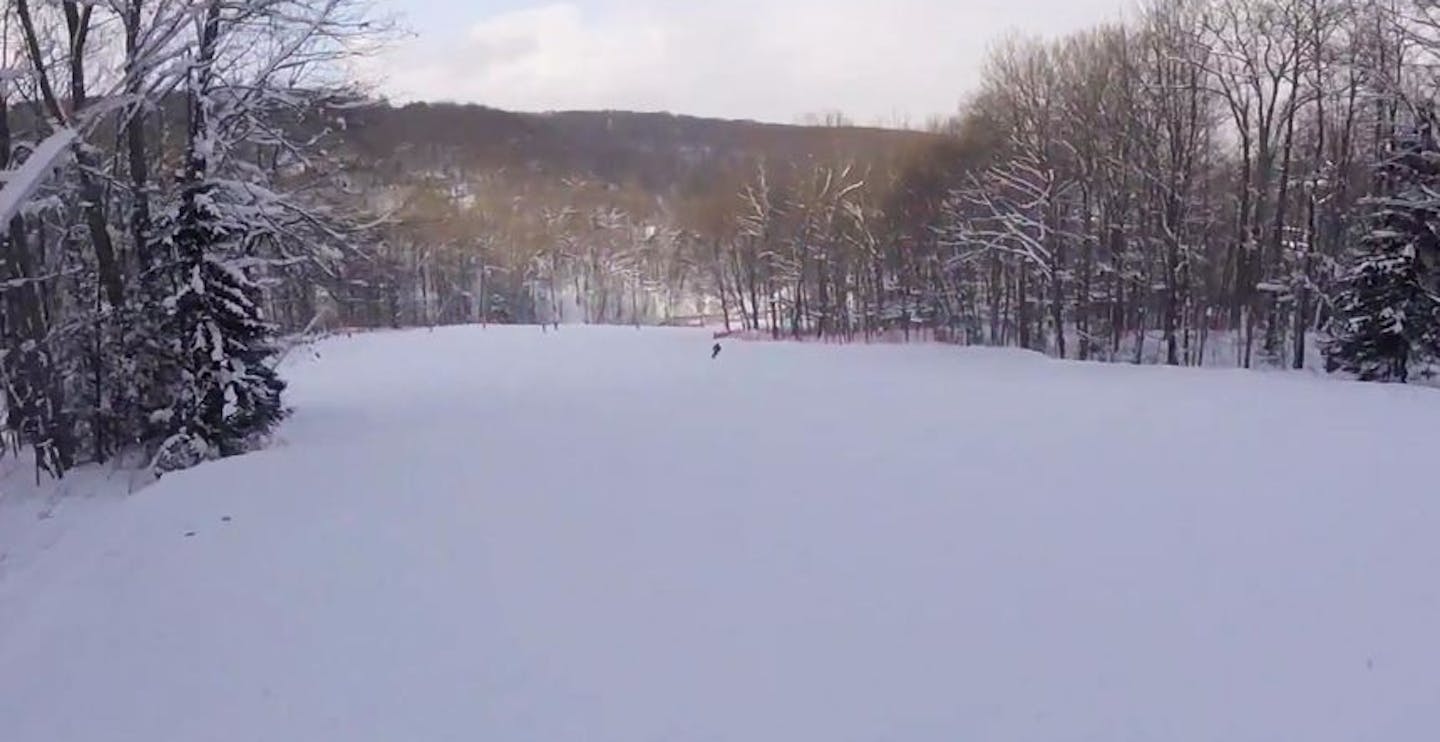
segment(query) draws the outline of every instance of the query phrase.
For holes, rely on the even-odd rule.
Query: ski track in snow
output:
[[[297,352],[288,369],[296,412],[271,450],[174,475],[128,498],[98,497],[59,506],[48,521],[10,521],[0,531],[16,539],[0,568],[0,740],[7,742],[180,742],[472,740],[556,742],[944,740],[1193,742],[1419,740],[1440,732],[1440,505],[1431,462],[1440,392],[1272,374],[1058,363],[1025,353],[932,346],[880,347],[729,343],[714,362],[705,332],[620,329],[457,328],[354,336]],[[0,518],[24,511],[25,502],[0,503]]]

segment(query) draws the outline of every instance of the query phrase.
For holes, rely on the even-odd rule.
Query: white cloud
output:
[[[803,113],[839,109],[864,122],[906,115],[916,120],[951,111],[975,81],[987,46],[1013,29],[1045,34],[1071,30],[1118,16],[1124,0],[732,0],[723,3],[667,2],[663,0],[594,0],[588,4],[562,2],[478,17],[466,32],[449,36],[430,33],[393,49],[381,60],[382,90],[399,100],[420,99],[466,101],[519,110],[618,108],[790,121]]]

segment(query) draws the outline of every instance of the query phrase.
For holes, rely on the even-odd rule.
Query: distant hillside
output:
[[[476,105],[415,103],[398,108],[383,104],[360,108],[347,115],[346,140],[365,165],[395,174],[408,170],[520,169],[553,176],[584,176],[615,184],[632,184],[652,192],[691,192],[705,189],[708,180],[747,171],[760,158],[772,163],[802,163],[815,160],[866,162],[884,160],[939,139],[936,135],[898,130],[793,126],[649,113],[610,111],[533,114],[507,112]]]

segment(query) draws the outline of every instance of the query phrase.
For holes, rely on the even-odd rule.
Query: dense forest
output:
[[[1079,359],[1304,366],[1328,347],[1330,363],[1368,378],[1403,380],[1432,358],[1436,249],[1428,234],[1433,201],[1434,8],[1428,4],[1320,0],[1192,2],[1151,3],[1135,21],[1052,40],[1013,38],[996,46],[981,88],[952,122],[929,134],[824,136],[822,129],[793,129],[790,147],[748,131],[716,144],[674,117],[590,114],[517,119],[509,142],[562,132],[546,164],[565,163],[560,172],[490,156],[459,134],[466,111],[430,109],[426,141],[429,152],[388,167],[412,175],[424,163],[431,196],[410,201],[439,225],[471,224],[442,239],[418,235],[429,262],[420,290],[405,291],[403,322],[472,321],[494,312],[503,321],[647,322],[702,313],[720,317],[726,326],[783,337],[848,338],[916,334],[967,343],[1014,345]],[[477,256],[494,289],[484,302],[449,301],[447,291],[474,294]],[[1403,317],[1379,321],[1375,303],[1404,303]]]
[[[385,42],[391,30],[355,0],[10,0],[0,36],[0,168],[25,189],[0,238],[0,359],[6,448],[35,450],[39,469],[57,475],[78,464],[136,455],[160,472],[252,448],[285,414],[276,367],[290,337],[327,329],[471,323],[713,323],[750,335],[839,341],[909,337],[1028,348],[1065,358],[1174,364],[1325,365],[1367,380],[1404,381],[1427,374],[1440,351],[1440,146],[1435,129],[1440,10],[1421,0],[1156,0],[1126,22],[1058,39],[1011,38],[995,45],[981,84],[953,119],[924,132],[853,128],[840,119],[805,128],[622,112],[521,114],[450,104],[387,105],[349,80],[350,60]]]

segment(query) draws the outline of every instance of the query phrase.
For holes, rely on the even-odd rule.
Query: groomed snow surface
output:
[[[1440,392],[1285,375],[1059,363],[1023,353],[933,346],[880,347],[729,343],[715,362],[705,332],[620,329],[466,328],[356,336],[297,353],[288,370],[296,412],[273,450],[175,475],[134,494],[44,500],[12,492],[0,510],[9,544],[0,576],[0,740],[7,742],[649,741],[724,742],[965,741],[1307,742],[1440,739],[1440,485],[1434,470]]]

